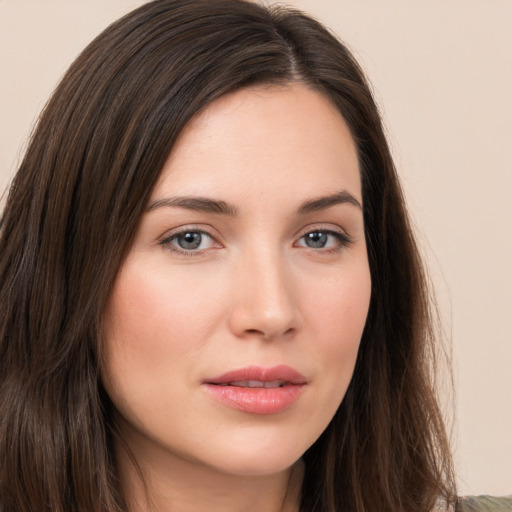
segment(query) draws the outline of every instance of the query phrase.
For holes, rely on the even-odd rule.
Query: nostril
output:
[[[255,329],[249,329],[245,331],[249,334],[252,334],[265,336],[265,335],[262,331]]]
[[[263,337],[267,341],[271,339],[271,335],[270,335],[266,333],[261,330],[255,329],[247,329],[246,332],[247,334],[252,335]]]
[[[280,336],[288,336],[294,332],[294,328],[290,326],[286,331],[277,333],[272,333],[257,329],[247,329],[245,334],[252,335],[262,337],[266,341],[270,341]]]

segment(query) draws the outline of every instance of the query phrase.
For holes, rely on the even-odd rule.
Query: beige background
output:
[[[457,424],[454,442],[461,493],[512,494],[512,284],[512,0],[291,0],[287,3],[309,11],[330,26],[352,48],[373,82],[408,198],[438,292],[445,328],[453,344],[455,367]],[[114,19],[141,4],[143,0],[0,0],[0,188],[3,192],[13,174],[34,120],[62,73],[90,39]]]

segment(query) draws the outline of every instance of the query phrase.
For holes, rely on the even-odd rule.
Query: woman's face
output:
[[[263,475],[281,471],[294,463],[325,429],[343,398],[352,375],[369,303],[371,286],[363,224],[361,186],[355,146],[346,124],[334,106],[321,94],[298,84],[287,87],[252,87],[216,100],[189,123],[177,142],[162,171],[129,252],[119,272],[105,314],[105,345],[103,382],[119,414],[122,431],[135,456],[154,464],[197,464],[212,470],[241,475]]]

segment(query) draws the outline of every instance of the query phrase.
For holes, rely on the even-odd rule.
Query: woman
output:
[[[348,51],[319,24],[300,13],[233,0],[152,1],[111,26],[86,48],[69,70],[44,111],[13,185],[2,217],[0,270],[1,434],[0,492],[5,512],[148,510],[427,511],[455,507],[455,489],[448,443],[431,382],[434,345],[425,280],[380,120],[365,78]]]

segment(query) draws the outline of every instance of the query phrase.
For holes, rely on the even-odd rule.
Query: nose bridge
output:
[[[267,339],[272,339],[288,333],[297,328],[298,324],[297,309],[293,292],[293,279],[282,249],[276,244],[266,244],[260,243],[256,249],[252,244],[251,248],[241,254],[237,266],[235,283],[236,289],[233,295],[234,301],[231,322],[231,327],[238,335],[257,334]]]

